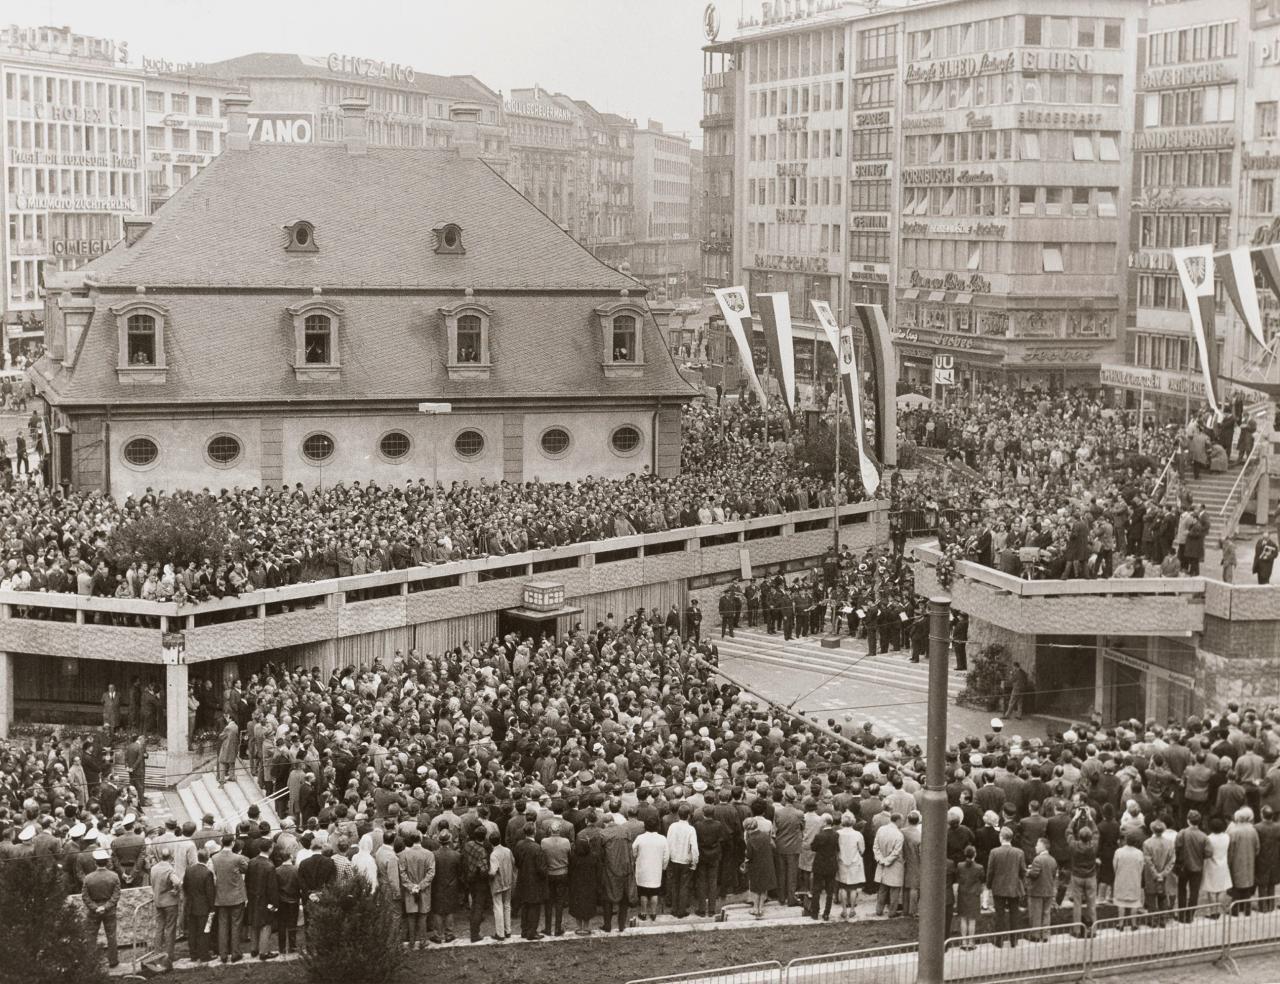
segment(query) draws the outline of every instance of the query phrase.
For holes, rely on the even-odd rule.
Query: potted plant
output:
[[[1007,694],[1013,667],[1012,653],[1003,644],[995,643],[986,646],[974,653],[969,653],[965,687],[957,697],[957,701],[992,711],[999,709]]]

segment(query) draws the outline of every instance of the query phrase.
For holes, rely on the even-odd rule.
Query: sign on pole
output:
[[[947,355],[935,355],[933,361],[933,380],[936,385],[955,385],[954,370],[954,357]]]

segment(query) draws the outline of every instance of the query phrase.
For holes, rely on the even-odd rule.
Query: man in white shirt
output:
[[[669,857],[667,876],[671,914],[677,918],[685,918],[688,914],[689,887],[699,859],[696,831],[689,821],[693,810],[688,802],[682,802],[677,809],[677,818],[667,832],[667,846]]]

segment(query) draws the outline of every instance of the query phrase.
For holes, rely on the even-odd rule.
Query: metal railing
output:
[[[1237,955],[1280,948],[1280,898],[1238,900],[1226,906],[1215,904],[1137,914],[1096,921],[1091,927],[1075,922],[950,938],[945,945],[945,981],[972,984],[1015,984],[1069,980],[1092,981],[1096,972],[1111,974],[1133,967],[1149,968],[1163,964],[1213,962],[1230,966]],[[834,984],[914,984],[918,968],[918,945],[906,944],[800,957],[781,968],[776,962],[702,970],[632,981],[628,984]]]
[[[1260,444],[1255,442],[1241,470],[1219,512],[1219,516],[1225,518],[1221,536],[1225,538],[1233,535],[1245,511],[1248,500],[1261,474],[1262,459],[1258,452]],[[1240,493],[1237,499],[1237,489]]]

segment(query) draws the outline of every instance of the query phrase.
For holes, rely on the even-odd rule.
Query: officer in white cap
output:
[[[117,906],[121,891],[120,877],[107,867],[112,852],[105,849],[97,849],[93,855],[96,868],[84,878],[82,895],[92,939],[96,941],[98,926],[102,927],[106,935],[107,945],[108,966],[114,969],[118,964],[116,920]]]

